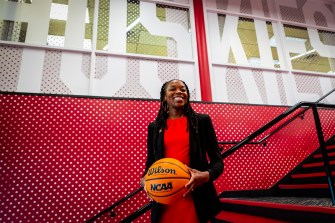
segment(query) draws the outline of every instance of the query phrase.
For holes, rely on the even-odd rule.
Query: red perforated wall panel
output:
[[[1,183],[0,193],[1,199],[0,218],[2,222],[84,222],[99,212],[138,187],[146,156],[146,136],[148,123],[154,119],[159,105],[157,101],[139,100],[128,100],[28,95],[4,94],[0,96],[0,109]],[[306,112],[304,119],[298,119],[268,140],[266,147],[259,145],[246,146],[225,160],[225,170],[221,177],[215,182],[218,192],[226,190],[259,189],[269,188],[310,153],[319,146],[310,112]],[[237,104],[193,103],[193,108],[197,111],[211,115],[219,141],[239,141],[287,109],[286,107],[241,105]],[[106,215],[101,218],[101,222],[117,222],[148,201],[142,192],[116,209],[117,216],[113,219]],[[335,129],[333,112],[322,110],[321,115],[325,132]],[[148,222],[148,213],[139,218],[138,222]]]

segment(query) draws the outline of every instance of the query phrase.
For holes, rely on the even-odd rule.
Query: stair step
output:
[[[291,173],[292,174],[305,174],[312,173],[325,172],[325,167],[323,166],[313,166],[315,167],[300,168]],[[335,165],[331,166],[330,167],[330,171],[335,171]],[[289,178],[291,178],[290,176]]]
[[[296,174],[292,174],[291,176],[293,179],[304,178],[322,177],[326,177],[326,173],[324,172],[318,172],[316,173],[312,173]],[[334,177],[335,175],[335,171],[332,171],[331,173]]]
[[[334,218],[335,216],[335,208],[331,207],[321,206],[309,206],[305,205],[289,204],[285,204],[277,203],[266,201],[255,201],[236,199],[226,198],[222,198],[220,199],[221,203],[236,204],[251,206],[264,207],[275,208],[289,210],[307,211],[312,212],[325,213],[330,214],[334,214]]]
[[[286,204],[270,202],[258,201],[254,201],[238,199],[221,198],[221,203],[223,211],[235,212],[258,216],[267,218],[271,219],[275,219],[288,222],[302,222],[306,223],[309,222],[313,223],[318,222],[335,222],[335,208],[331,207],[317,206],[310,206],[291,204]],[[249,222],[248,220],[243,222]]]
[[[324,166],[324,163],[322,162],[318,162],[314,163],[302,164],[303,168],[317,167]],[[330,161],[329,164],[331,165],[335,165],[335,161]]]
[[[288,223],[288,221],[284,221],[258,216],[248,214],[240,213],[229,211],[222,211],[214,218],[217,218],[213,221],[210,222],[214,223],[218,223],[222,222],[229,223],[274,223]]]
[[[331,152],[327,154],[329,158],[330,157],[334,157],[335,156],[335,152]],[[322,158],[322,154],[316,154],[312,157],[317,158]]]
[[[329,188],[329,185],[327,184],[297,184],[293,185],[289,184],[282,184],[278,185],[279,189],[320,189]]]

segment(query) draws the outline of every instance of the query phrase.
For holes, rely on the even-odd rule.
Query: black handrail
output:
[[[317,107],[330,108],[335,108],[335,105],[317,103],[305,102],[300,102],[294,106],[266,124],[262,127],[251,134],[240,142],[230,148],[221,154],[223,159],[227,157],[233,153],[240,148],[247,144],[252,140],[271,127],[293,112],[297,109],[303,106],[307,106],[313,109],[314,118],[318,136],[320,146],[322,153],[323,160],[326,171],[327,178],[331,196],[332,204],[335,205],[335,197],[334,190],[335,192],[334,183],[334,179],[332,178],[328,156],[326,150],[323,136],[322,129],[317,111]]]
[[[253,144],[251,140],[255,138],[286,117],[295,111],[299,108],[304,107],[308,107],[305,109],[321,107],[328,108],[335,108],[335,105],[326,104],[315,102],[299,102],[263,126],[254,132],[238,143],[222,153],[221,155],[224,160],[226,158],[240,148],[249,143]],[[92,222],[100,217],[104,214],[113,210],[117,206],[137,193],[143,190],[143,187],[139,187],[139,188],[129,194],[124,198],[121,199],[108,208],[99,213],[86,222],[88,223]],[[326,153],[325,155],[324,164],[326,168],[327,178],[328,176],[329,187],[331,191],[332,201],[335,206],[334,187],[334,181],[331,175],[329,162]],[[139,216],[147,211],[151,208],[151,203],[147,203],[139,209],[130,215],[121,222],[128,222],[129,218],[130,220],[129,222],[135,219]],[[322,150],[326,149],[320,140],[320,146]],[[319,131],[321,130],[317,127],[319,139],[321,138]],[[335,89],[328,94],[332,93]],[[321,133],[322,135],[322,128]]]
[[[312,107],[308,107],[296,114],[291,118],[282,124],[281,125],[258,141],[250,142],[246,144],[259,144],[263,143],[264,146],[266,146],[266,140],[276,133],[277,132],[289,124],[296,119],[296,118],[301,116],[303,118],[304,113]],[[335,92],[335,88],[333,89],[323,96],[321,97],[316,101],[313,103],[318,103],[327,97],[331,94]],[[240,142],[238,141],[220,141],[219,144],[226,145],[236,144]]]
[[[308,107],[294,115],[294,116],[282,124],[274,130],[267,135],[263,137],[263,138],[257,141],[249,142],[246,144],[255,144],[257,145],[263,143],[264,146],[266,146],[266,140],[276,133],[277,132],[292,122],[298,117],[303,115],[310,107]],[[225,145],[233,144],[237,144],[241,141],[223,141],[217,143]]]
[[[331,171],[330,164],[327,151],[326,152],[326,147],[322,129],[321,123],[319,115],[317,111],[317,107],[315,104],[313,107],[312,105],[313,114],[317,131],[317,133],[321,150],[322,154],[323,161],[325,169],[327,179],[330,191],[330,193],[332,200],[332,204],[335,205],[334,184],[334,180],[332,176]]]
[[[286,117],[292,113],[299,108],[304,106],[309,107],[315,106],[319,107],[330,108],[335,108],[335,105],[325,104],[313,102],[300,102],[295,105],[278,116],[248,136],[235,145],[230,148],[222,153],[222,157],[223,159],[227,157],[233,153],[238,149],[247,144],[253,139],[255,138]]]
[[[86,223],[90,223],[93,222],[99,218],[103,215],[109,212],[111,212],[111,217],[113,217],[115,216],[115,212],[113,212],[113,209],[120,204],[124,202],[139,192],[143,190],[143,187],[140,187],[133,191],[123,198],[122,198],[113,204],[109,207],[100,212],[96,215],[89,219]]]
[[[333,89],[323,96],[316,101],[315,102],[315,103],[319,103],[320,102],[334,92],[335,92],[335,88]]]

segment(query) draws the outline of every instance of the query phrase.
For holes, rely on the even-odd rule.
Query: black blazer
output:
[[[220,212],[220,204],[213,181],[218,178],[223,171],[223,162],[220,153],[214,128],[210,116],[205,114],[196,114],[198,121],[198,131],[190,126],[189,128],[190,158],[190,167],[202,171],[209,171],[210,177],[210,181],[196,188],[192,193],[195,205],[195,208],[200,222],[206,222],[211,219]],[[164,130],[162,126],[158,130],[159,132],[156,141],[154,143],[154,121],[148,125],[147,152],[147,158],[145,171],[143,175],[144,175],[149,167],[156,161],[164,157]],[[158,222],[161,212],[161,204],[157,203],[153,201],[151,213],[151,222]],[[210,161],[208,164],[207,155]]]

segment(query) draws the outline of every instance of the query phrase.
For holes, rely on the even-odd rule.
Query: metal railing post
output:
[[[317,109],[317,105],[315,104],[313,105],[312,106],[313,114],[316,128],[319,142],[322,154],[322,156],[326,173],[326,175],[330,191],[331,194],[332,204],[335,205],[334,188],[334,180],[331,173],[330,167],[330,163],[329,161],[323,134],[322,128],[319,115]]]

